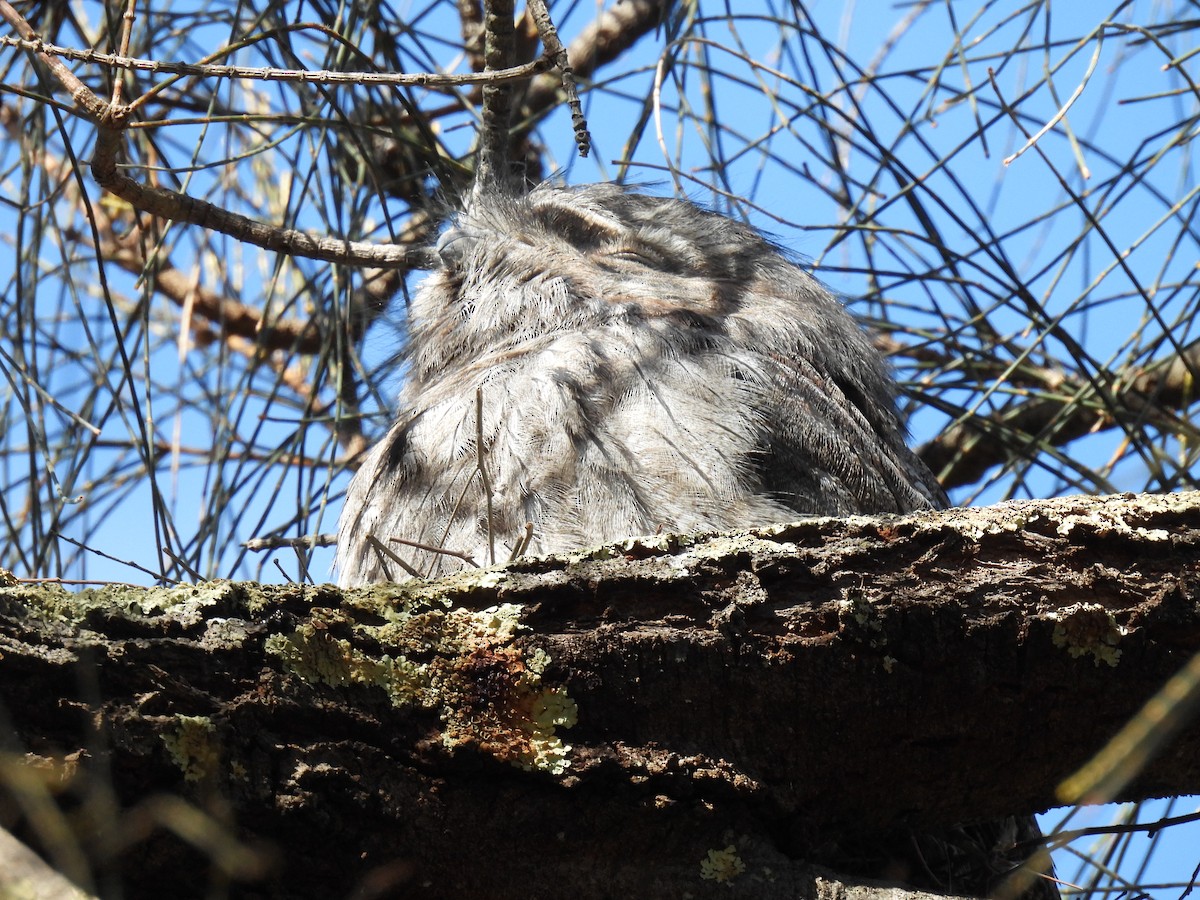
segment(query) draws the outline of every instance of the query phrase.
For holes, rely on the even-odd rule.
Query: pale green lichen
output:
[[[1038,517],[1022,515],[1018,510],[1007,509],[1002,516],[989,516],[971,508],[971,514],[960,521],[956,521],[954,525],[963,536],[973,541],[979,541],[985,537],[1022,531]],[[930,523],[922,527],[922,530],[936,530],[942,527],[939,523]]]
[[[195,584],[183,584],[168,588],[145,588],[114,584],[103,588],[70,592],[57,585],[19,585],[0,588],[0,601],[9,609],[20,608],[24,614],[41,620],[80,624],[98,611],[107,616],[123,613],[130,618],[167,617],[185,627],[191,627],[211,615],[211,607],[224,601],[234,608],[246,592],[245,586],[222,581]]]
[[[483,569],[468,569],[428,581],[414,580],[399,586],[378,585],[356,590],[350,595],[357,604],[374,602],[381,607],[386,606],[402,617],[410,613],[419,613],[432,609],[448,611],[456,606],[455,598],[470,598],[460,601],[474,605],[481,594],[495,595],[513,577],[511,572],[497,566]]]
[[[881,648],[887,644],[887,639],[879,612],[866,593],[860,590],[851,590],[846,592],[846,596],[837,602],[840,620],[849,631],[872,648]]]
[[[1118,624],[1111,612],[1099,604],[1079,603],[1047,615],[1055,624],[1051,639],[1055,646],[1066,649],[1074,659],[1087,655],[1092,657],[1094,664],[1098,666],[1102,662],[1113,667],[1117,665],[1122,653],[1117,646],[1127,631]]]
[[[264,643],[264,651],[279,658],[290,671],[307,681],[323,683],[335,687],[350,685],[375,685],[383,688],[395,706],[405,706],[423,701],[429,686],[427,674],[422,666],[412,663],[402,656],[394,658],[386,654],[373,658],[355,649],[348,640],[331,637],[327,631],[306,623],[290,635],[278,634],[269,636]]]
[[[681,534],[670,532],[664,532],[659,534],[630,537],[618,542],[591,547],[556,555],[571,565],[589,562],[600,562],[628,557],[640,558],[649,556],[658,557],[671,555],[694,546],[703,546],[712,535],[707,533]]]
[[[197,584],[182,583],[171,587],[152,587],[133,595],[127,608],[135,609],[148,616],[155,615],[168,610],[178,610],[182,607],[193,613],[191,617],[198,621],[202,618],[202,610],[226,598],[235,587],[229,582],[216,581]]]
[[[1056,529],[1059,535],[1065,536],[1078,527],[1085,527],[1099,533],[1106,533],[1138,538],[1142,540],[1159,541],[1169,540],[1170,534],[1166,529],[1150,529],[1139,526],[1132,526],[1122,518],[1118,510],[1101,508],[1091,510],[1087,513],[1065,516]]]
[[[521,606],[502,604],[479,612],[455,611],[454,650],[511,677],[510,688],[497,697],[487,697],[485,703],[478,703],[477,690],[456,666],[439,669],[436,688],[447,701],[443,709],[443,746],[451,749],[468,743],[524,769],[563,774],[569,766],[570,745],[563,742],[556,729],[572,727],[577,720],[577,706],[562,688],[544,687],[541,677],[551,659],[540,647],[522,655],[510,642],[523,627],[520,623]]]
[[[494,589],[498,588],[507,580],[508,576],[506,572],[501,569],[490,568],[470,573],[473,577],[472,580],[475,586],[482,589]]]
[[[177,715],[173,727],[163,732],[160,737],[174,761],[182,771],[186,781],[200,781],[216,774],[220,760],[220,752],[216,734],[216,726],[208,717]]]
[[[522,626],[520,620],[522,608],[515,604],[505,603],[477,612],[466,612],[466,620],[477,623],[477,633],[490,635],[497,639],[504,641],[511,640]]]
[[[550,658],[548,654],[540,648],[535,648],[526,655],[525,664],[529,672],[534,674],[540,676],[550,662]]]
[[[529,721],[532,727],[529,733],[530,750],[521,754],[521,766],[527,770],[547,771],[553,774],[563,774],[569,765],[570,745],[564,743],[556,733],[557,728],[569,728],[577,724],[578,710],[574,701],[560,688],[544,689],[534,697]]]
[[[620,557],[624,555],[620,549],[610,545],[605,545],[597,548],[590,548],[585,551],[567,554],[567,559],[569,563],[576,563],[588,561],[603,561]]]
[[[700,878],[708,880],[712,880],[722,883],[729,882],[746,871],[745,864],[738,855],[735,846],[731,844],[720,850],[710,849],[700,864]]]

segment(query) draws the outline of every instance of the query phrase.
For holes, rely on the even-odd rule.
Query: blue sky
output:
[[[913,328],[937,330],[983,303],[990,323],[1020,348],[1062,357],[1061,339],[1028,329],[1028,312],[1011,291],[1015,277],[1099,367],[1152,358],[1156,336],[1169,329],[1184,343],[1193,339],[1197,291],[1191,285],[1200,243],[1187,220],[1199,179],[1190,150],[1196,99],[1178,73],[1162,69],[1167,55],[1126,25],[1184,17],[1185,3],[933,4],[891,45],[891,37],[913,6],[865,2],[808,3],[812,20],[837,47],[801,44],[779,22],[790,7],[765,1],[735,5],[741,18],[730,28],[721,5],[711,4],[713,20],[667,55],[660,40],[647,39],[623,61],[602,71],[585,99],[595,150],[587,161],[575,158],[567,113],[559,110],[539,132],[554,166],[572,184],[614,178],[628,160],[627,178],[660,192],[679,187],[698,202],[747,218],[790,251],[813,262],[816,273],[866,317],[885,314]],[[145,403],[161,437],[201,449],[235,438],[269,450],[297,427],[286,415],[263,422],[269,403],[248,395],[235,370],[179,359],[169,338],[128,348],[148,360],[150,398]],[[330,504],[306,522],[312,531],[333,531],[346,475],[306,470],[271,471],[259,487],[248,464],[229,479],[230,502],[205,540],[217,574],[277,581],[297,575],[295,557],[277,553],[282,573],[263,557],[231,551],[245,538],[280,526],[311,496],[327,494]],[[150,492],[133,481],[115,506],[100,508],[67,533],[114,557],[155,565]],[[183,455],[178,469],[160,468],[159,482],[181,535],[202,531],[216,482],[213,471]],[[60,289],[48,257],[36,304],[60,317],[62,341],[89,356],[89,330],[109,327],[90,296]],[[273,257],[225,240],[215,244],[246,297],[293,298],[294,286],[278,274]],[[187,125],[160,131],[164,162],[178,169],[223,153],[220,129]],[[1017,485],[1005,478],[954,493],[956,502],[989,503],[1011,495],[1047,496],[1077,489],[1048,469]],[[1163,834],[1150,880],[1179,879],[1195,863],[1200,831],[1180,828]],[[321,193],[283,165],[279,181],[294,179],[295,222],[314,229],[340,214],[336,192]],[[970,285],[919,276],[941,270],[918,212],[931,213],[942,242],[958,254]],[[846,229],[845,206],[834,198],[843,178],[863,186],[864,209],[888,234]],[[363,356],[369,367],[379,366],[395,352],[403,322],[399,308],[368,337]],[[88,378],[58,353],[40,367],[57,395],[83,398]],[[1120,436],[1107,432],[1073,442],[1068,453],[1084,467],[1097,467],[1119,450]],[[224,426],[170,401],[181,384],[193,397],[232,396]],[[1142,462],[1132,454],[1115,467],[1104,485],[1116,490],[1154,488]],[[636,146],[626,146],[627,134],[655,91],[656,66],[669,57],[676,63],[663,77],[661,103]],[[146,583],[146,575],[91,554],[73,575]],[[449,4],[418,17],[430,55],[440,50],[433,36],[457,34]],[[862,90],[830,90],[845,73],[871,65],[885,46],[884,78]],[[1004,109],[1015,105],[1029,133],[1047,124],[1073,95],[1068,115],[1022,155],[1005,164],[1027,139]],[[595,13],[592,3],[557,4],[561,34],[569,41]],[[917,408],[911,416],[914,443],[926,441],[947,424],[945,414]],[[137,430],[129,409],[118,405],[104,420],[105,438],[122,439]],[[227,29],[195,28],[187,62],[228,40]],[[68,501],[86,489],[89,476],[49,459]],[[1083,218],[1070,195],[1083,192],[1100,225],[1077,241]],[[471,138],[466,116],[442,133],[448,146],[461,149]],[[23,490],[23,475],[8,456],[0,478],[13,495]],[[188,188],[201,197],[214,190],[214,172],[200,168]],[[0,258],[0,282],[11,295],[17,288],[8,254]],[[721,128],[709,127],[694,113],[712,98]],[[397,390],[399,371],[379,379],[384,407]],[[140,295],[131,278],[112,271],[113,284],[131,299]],[[311,564],[318,581],[329,572],[331,552],[320,551]],[[1175,467],[1190,476],[1194,449],[1180,445]],[[15,214],[0,206],[0,230],[16,239]],[[372,212],[379,238],[386,234],[387,203]],[[118,360],[110,359],[110,393],[121,396]],[[169,235],[186,255],[192,237],[182,228]],[[1179,51],[1192,45],[1187,32],[1163,40]],[[248,204],[241,210],[269,220],[280,212]],[[312,36],[312,67],[322,66],[323,42]],[[698,62],[712,64],[722,75],[705,84]],[[715,147],[731,160],[718,172],[709,165]],[[1029,52],[1005,57],[1022,30]],[[268,393],[272,378],[259,375],[250,381]],[[881,140],[875,148],[863,138],[863,124]],[[379,409],[373,427],[381,431],[390,412]],[[428,64],[420,49],[413,49],[414,69]],[[895,173],[907,172],[916,186],[899,184]],[[832,129],[845,137],[832,145],[823,139]],[[1097,24],[1111,13],[1114,24],[1098,33]],[[1087,145],[1077,156],[1070,132]],[[320,202],[324,219],[304,205]],[[76,129],[82,151],[88,129]],[[955,54],[956,28],[965,38]]]

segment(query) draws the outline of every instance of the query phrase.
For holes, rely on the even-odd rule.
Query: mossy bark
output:
[[[222,583],[150,589],[117,587],[74,594],[45,586],[0,587],[0,701],[10,737],[0,778],[0,821],[88,890],[134,897],[199,896],[213,890],[239,896],[708,897],[843,897],[859,888],[822,879],[810,862],[878,834],[1033,812],[1055,804],[1058,785],[1097,752],[1200,647],[1200,494],[1066,499],[884,518],[822,519],[731,535],[654,538],[425,583],[362,589]],[[1200,731],[1188,725],[1119,792],[1129,798],[1200,791]]]

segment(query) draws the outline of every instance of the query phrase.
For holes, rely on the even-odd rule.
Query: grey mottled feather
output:
[[[342,586],[405,577],[405,572],[367,537],[372,535],[423,575],[460,569],[461,560],[390,541],[395,537],[468,554],[481,566],[490,563],[486,493],[478,471],[477,418],[483,426],[483,461],[491,487],[491,528],[497,561],[505,561],[533,523],[529,553],[561,551],[656,531],[724,530],[823,514],[898,512],[946,504],[944,492],[906,445],[887,368],[850,315],[828,291],[752,229],[683,201],[648,197],[611,184],[575,188],[541,186],[525,197],[484,196],[457,217],[438,245],[444,267],[422,283],[409,308],[411,370],[400,401],[400,419],[367,459],[350,486],[340,528],[337,565]],[[482,389],[482,416],[476,413],[476,389]]]

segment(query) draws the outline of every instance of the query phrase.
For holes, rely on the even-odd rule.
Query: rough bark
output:
[[[820,519],[732,535],[653,538],[424,583],[340,592],[331,587],[214,583],[165,589],[111,588],[74,595],[53,587],[0,588],[0,703],[22,765],[3,769],[0,823],[53,857],[51,822],[62,822],[86,864],[71,873],[89,891],[120,880],[128,897],[197,896],[226,879],[240,896],[672,897],[845,897],[873,889],[826,881],[807,863],[829,846],[898,828],[923,828],[1047,809],[1061,780],[1089,759],[1200,647],[1200,493],[1022,502],[901,517]],[[1200,730],[1189,725],[1122,791],[1127,798],[1200,792]]]

